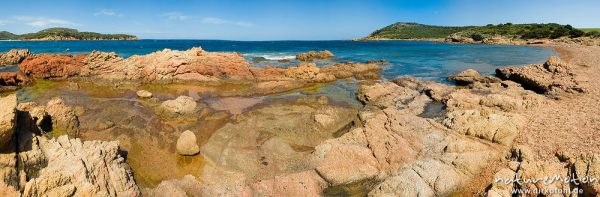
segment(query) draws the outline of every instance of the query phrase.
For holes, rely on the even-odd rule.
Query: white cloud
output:
[[[16,17],[12,17],[17,21],[22,22],[27,25],[35,27],[39,27],[58,26],[76,26],[79,24],[69,21],[60,19],[48,18],[44,17],[24,16],[14,16]]]
[[[233,21],[220,18],[212,17],[206,17],[201,20],[204,23],[211,24],[215,24],[219,25],[224,24],[228,24],[246,27],[250,27],[255,25],[252,23],[241,21]]]
[[[0,20],[0,26],[7,25],[5,24],[13,23],[13,21],[9,20]]]
[[[93,14],[95,16],[123,16],[123,14],[115,12],[114,10],[107,9],[103,9]]]
[[[183,14],[179,12],[168,12],[170,13],[165,13],[160,16],[163,16],[167,18],[167,19],[174,20],[179,20],[183,21],[189,19],[190,17]]]

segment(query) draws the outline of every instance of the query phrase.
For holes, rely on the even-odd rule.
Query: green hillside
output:
[[[369,35],[368,38],[375,39],[415,39],[438,38],[445,38],[452,34],[471,28],[472,27],[450,27],[440,26],[426,25],[415,23],[404,23],[400,22],[385,27],[381,29],[377,30]]]
[[[396,23],[375,31],[369,35],[366,39],[414,39],[437,38],[445,38],[451,35],[457,35],[473,37],[482,39],[482,38],[501,35],[507,37],[526,39],[557,38],[565,36],[574,37],[582,37],[580,36],[590,35],[579,29],[574,28],[570,25],[563,25],[554,23],[542,24],[514,24],[510,23],[494,25],[453,27],[437,26],[426,25],[414,23]]]
[[[5,31],[0,31],[0,40],[13,40],[18,39],[18,35]]]
[[[35,33],[31,33],[19,35],[13,34],[9,32],[4,31],[0,33],[0,40],[29,40],[38,39],[55,38],[83,40],[116,40],[137,39],[137,37],[132,35],[122,34],[103,34],[92,32],[80,32],[76,29],[62,28],[48,28]]]

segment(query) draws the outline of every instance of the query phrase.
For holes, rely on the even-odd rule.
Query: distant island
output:
[[[10,32],[4,31],[0,31],[0,40],[135,40],[139,39],[136,36],[124,34],[104,34],[93,32],[81,32],[75,29],[65,28],[48,28],[35,33],[29,33],[20,35],[14,34]]]
[[[516,24],[508,23],[495,25],[491,24],[484,26],[439,26],[411,23],[398,22],[375,31],[366,37],[359,40],[374,40],[397,39],[421,39],[425,40],[429,39],[433,40],[437,39],[441,40],[446,38],[446,41],[456,39],[467,39],[475,41],[481,41],[487,38],[501,37],[511,39],[555,39],[565,37],[573,38],[584,37],[600,37],[600,32],[595,29],[579,29],[575,28],[570,25],[563,25],[554,23],[542,24]]]

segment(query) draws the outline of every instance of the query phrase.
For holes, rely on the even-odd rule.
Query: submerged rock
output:
[[[188,130],[185,130],[179,137],[176,144],[177,152],[181,155],[186,156],[190,156],[198,154],[200,151],[200,149],[196,141],[196,137],[194,133]]]
[[[154,95],[150,92],[145,90],[140,90],[136,92],[136,95],[141,98],[150,98]]]
[[[12,49],[5,53],[0,53],[0,66],[9,65],[15,65],[20,63],[27,57],[31,55],[31,52],[27,49]]]
[[[309,61],[326,59],[328,58],[335,57],[335,55],[329,51],[328,50],[325,50],[321,51],[309,51],[305,53],[301,53],[296,55],[296,59],[300,61]]]
[[[195,114],[201,110],[202,106],[197,103],[194,98],[187,96],[180,96],[173,100],[169,100],[165,101],[160,105],[158,109],[161,116],[169,118],[177,118],[183,116],[190,116]]]

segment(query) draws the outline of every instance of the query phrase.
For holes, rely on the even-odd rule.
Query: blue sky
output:
[[[552,22],[570,24],[576,27],[600,27],[600,1],[586,0],[577,1],[573,0],[460,0],[454,1],[432,0],[333,0],[329,1],[323,0],[209,0],[201,1],[181,0],[177,1],[125,0],[102,0],[88,1],[64,0],[42,1],[21,0],[17,1],[3,1],[0,11],[0,29],[16,33],[28,33],[51,27],[68,27],[86,31],[92,31],[106,33],[124,33],[133,34],[143,38],[180,39],[279,40],[312,40],[347,39],[365,36],[374,30],[396,22],[414,22],[438,25],[480,25],[510,22],[515,23],[543,23]]]

